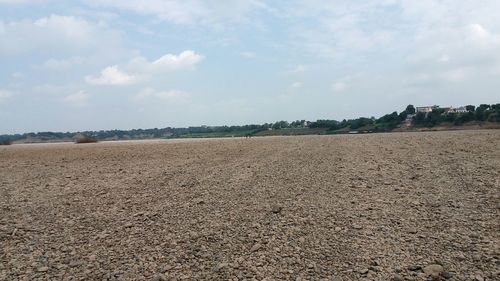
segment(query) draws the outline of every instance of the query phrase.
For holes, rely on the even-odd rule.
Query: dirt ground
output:
[[[0,280],[345,280],[500,280],[500,130],[435,132],[329,136],[275,137],[243,139],[177,140],[96,143],[92,144],[60,144],[14,145],[0,148]]]

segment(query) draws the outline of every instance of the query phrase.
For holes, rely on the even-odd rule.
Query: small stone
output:
[[[395,275],[389,280],[394,281],[402,281],[404,280],[402,276],[400,275]]]
[[[70,261],[69,266],[72,267],[78,267],[82,265],[82,262],[80,261]]]
[[[359,273],[363,275],[364,275],[368,274],[369,270],[366,268],[359,270]]]
[[[376,266],[371,266],[370,265],[369,270],[375,272],[379,272],[380,270],[380,268]]]
[[[157,281],[166,281],[167,279],[165,275],[163,274],[158,274],[154,276],[152,280]]]
[[[418,271],[422,270],[422,267],[418,265],[412,265],[408,267],[408,270],[413,271]]]
[[[254,245],[251,249],[252,252],[255,252],[259,250],[260,248],[261,250],[262,245],[258,243]]]
[[[446,279],[449,279],[453,277],[453,274],[447,271],[445,271],[441,273],[441,276]]]
[[[277,214],[281,212],[283,208],[280,206],[273,206],[272,209],[272,213]]]
[[[429,265],[423,268],[424,273],[429,276],[437,277],[444,271],[443,266],[436,264],[431,264],[433,265]]]
[[[353,228],[358,230],[364,228],[362,226],[357,224],[353,224],[352,226]]]
[[[89,258],[90,261],[95,261],[97,258],[97,256],[95,255],[90,255]]]
[[[228,267],[228,263],[219,263],[217,266],[217,270],[220,271]]]
[[[40,267],[36,270],[39,272],[46,272],[50,269],[48,267],[44,266],[42,267]]]

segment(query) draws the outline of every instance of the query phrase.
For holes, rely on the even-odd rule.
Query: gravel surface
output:
[[[14,145],[0,148],[0,280],[341,280],[500,280],[500,130],[480,131],[405,133],[361,135],[250,138],[181,141],[115,142],[91,144]]]

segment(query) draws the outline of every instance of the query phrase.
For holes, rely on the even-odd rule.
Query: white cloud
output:
[[[266,6],[262,1],[256,0],[222,1],[218,0],[159,0],[146,1],[124,0],[86,0],[88,4],[95,7],[103,7],[114,8],[127,11],[131,11],[141,15],[149,16],[153,16],[160,20],[182,25],[191,25],[195,24],[217,26],[231,22],[247,22],[247,15],[256,9],[264,9]]]
[[[305,73],[310,70],[311,67],[310,66],[301,64],[302,65],[297,65],[293,67],[292,67],[285,72],[285,75],[300,75]]]
[[[88,104],[89,96],[86,92],[82,91],[80,91],[78,92],[73,94],[67,95],[69,96],[64,97],[63,101],[69,105],[77,107],[82,107],[87,105]]]
[[[15,79],[21,79],[25,77],[24,73],[20,72],[16,72],[12,73],[11,77]]]
[[[240,52],[239,54],[243,57],[248,58],[252,58],[256,57],[256,54],[252,52]]]
[[[171,54],[167,54],[161,57],[155,61],[151,63],[151,68],[157,71],[168,70],[176,70],[190,68],[194,67],[198,63],[204,58],[200,55],[191,50],[187,50],[177,55]]]
[[[332,85],[332,89],[336,92],[341,92],[345,91],[348,87],[347,83],[342,81],[337,81],[339,82],[336,82]]]
[[[136,100],[144,100],[150,98],[154,98],[162,100],[168,102],[179,103],[183,103],[189,101],[191,96],[189,93],[183,91],[177,90],[162,91],[158,91],[153,88],[144,88],[135,96]]]
[[[137,57],[133,59],[126,65],[121,68],[116,65],[107,67],[101,71],[100,76],[88,76],[84,79],[90,84],[97,85],[129,85],[145,81],[157,74],[173,71],[192,69],[203,59],[203,56],[191,50],[185,50],[178,55],[172,54],[167,54],[152,62],[143,57]]]
[[[75,92],[79,90],[80,88],[79,86],[72,84],[68,84],[58,85],[46,83],[46,84],[37,85],[33,87],[30,91],[31,91],[38,94],[51,95],[59,95],[66,94],[69,92]]]
[[[84,62],[84,59],[79,57],[72,57],[74,58],[64,59],[49,59],[47,60],[43,63],[39,65],[33,65],[33,69],[39,70],[60,71],[64,71],[69,69]]]
[[[12,92],[5,90],[1,90],[0,88],[0,104],[4,103],[7,99],[11,98],[13,94],[12,93]]]
[[[72,16],[50,15],[50,16],[34,19],[27,19],[5,22],[0,20],[0,55],[9,55],[9,56],[32,52],[43,53],[51,53],[64,51],[71,52],[75,52],[79,50],[93,50],[93,52],[104,49],[113,49],[117,51],[121,35],[117,32],[108,28],[103,23],[94,23]]]
[[[431,86],[436,86],[436,82],[446,83],[470,80],[474,77],[492,76],[500,67],[500,21],[491,11],[500,10],[500,0],[485,0],[479,5],[473,1],[433,0],[387,0],[341,1],[298,0],[293,4],[285,6],[280,10],[280,16],[289,21],[290,44],[296,54],[303,55],[310,59],[315,57],[320,61],[331,63],[332,67],[360,69],[364,72],[379,73],[388,70],[402,69],[407,78],[411,80],[425,73],[429,78],[424,80],[418,79],[419,87]],[[331,88],[339,89],[344,87],[340,84]]]
[[[135,76],[127,73],[121,70],[116,66],[109,66],[102,70],[99,76],[87,76],[85,79],[86,82],[93,85],[111,85],[118,86],[129,85],[138,82],[139,79]]]
[[[302,82],[297,82],[299,81],[292,83],[290,87],[290,88],[295,89],[297,89],[302,88],[303,84]]]
[[[16,5],[33,4],[40,4],[48,1],[46,0],[0,0],[0,5]]]

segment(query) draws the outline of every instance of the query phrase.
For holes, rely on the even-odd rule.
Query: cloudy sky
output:
[[[240,124],[302,119],[339,119],[363,116],[375,116],[402,109],[409,103],[417,105],[458,105],[500,102],[500,0],[277,0],[273,1],[255,0],[74,0],[0,0],[0,133],[17,133],[35,131],[64,131],[145,128],[173,126]]]

